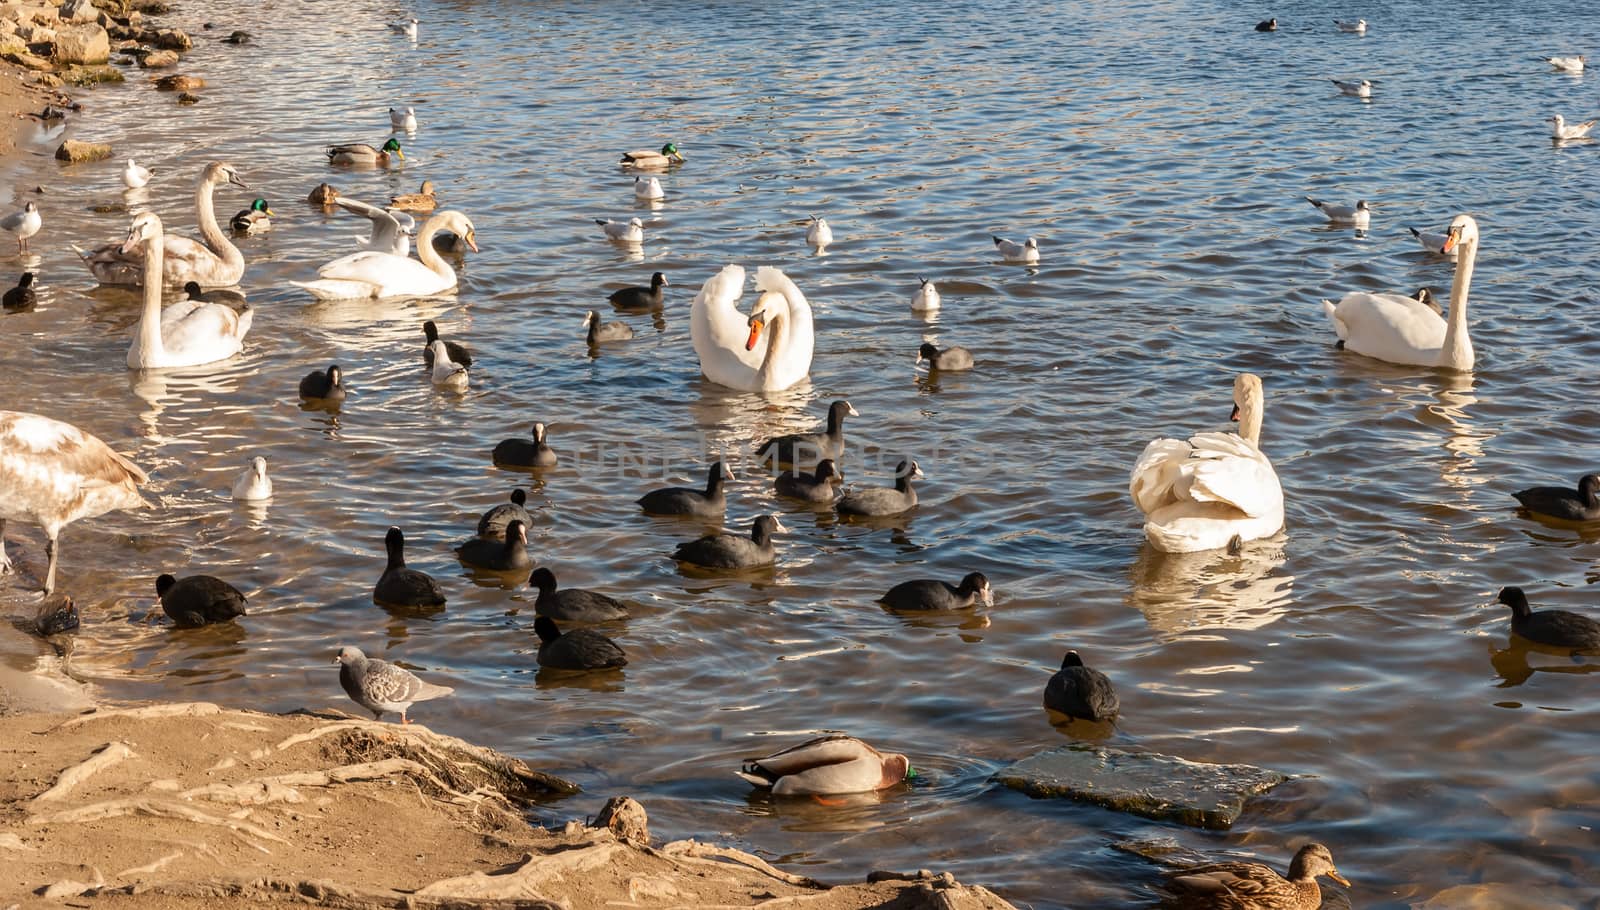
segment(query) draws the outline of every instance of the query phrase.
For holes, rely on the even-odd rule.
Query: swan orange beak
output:
[[[465,241],[469,247],[474,253],[479,252],[479,248],[475,242],[475,231],[469,231],[464,238]]]
[[[1447,254],[1452,250],[1458,241],[1459,233],[1457,229],[1452,228],[1449,232],[1441,248],[1441,253]]]
[[[1229,419],[1236,422],[1239,420],[1240,414],[1240,408],[1236,403],[1233,408]]]
[[[749,323],[750,327],[750,332],[746,346],[747,351],[751,350],[755,347],[764,324],[762,320],[758,318],[752,318]]]

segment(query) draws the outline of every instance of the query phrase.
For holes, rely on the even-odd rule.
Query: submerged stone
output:
[[[1248,765],[1200,763],[1157,753],[1128,751],[1097,746],[1077,745],[1048,750],[1021,760],[996,773],[992,779],[1035,798],[1067,798],[1141,816],[1212,829],[1228,829],[1238,817],[1247,799],[1266,792],[1290,778],[1285,774]]]
[[[112,148],[109,144],[85,142],[74,140],[65,140],[58,148],[55,154],[56,159],[72,163],[92,162],[107,159],[112,156]]]

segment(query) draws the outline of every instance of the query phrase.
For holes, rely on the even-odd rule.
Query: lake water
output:
[[[1600,47],[1600,23],[1581,2],[1237,6],[1212,3],[629,4],[417,2],[418,42],[388,32],[400,6],[230,3],[169,18],[203,36],[182,67],[210,81],[193,108],[151,91],[135,68],[127,85],[87,92],[75,137],[114,143],[119,161],[64,168],[48,158],[54,140],[10,167],[1,195],[43,185],[39,310],[0,318],[0,377],[7,407],[49,414],[98,434],[150,472],[152,509],[75,523],[63,534],[62,586],[85,612],[71,667],[108,699],[197,699],[274,711],[351,705],[329,660],[342,643],[402,661],[458,693],[414,710],[418,721],[517,754],[586,788],[544,817],[584,816],[617,792],[643,800],[658,836],[716,836],[829,880],[880,868],[944,867],[1033,907],[1147,906],[1155,869],[1110,848],[1120,838],[1169,834],[1204,852],[1250,851],[1282,868],[1300,841],[1328,843],[1359,907],[1411,907],[1447,889],[1509,883],[1552,906],[1595,906],[1600,856],[1594,663],[1511,648],[1500,586],[1523,584],[1537,606],[1595,610],[1600,535],[1519,518],[1510,492],[1596,469],[1596,142],[1552,146],[1543,118],[1595,116],[1599,76],[1559,76],[1539,58]],[[223,222],[259,192],[277,211],[272,232],[241,241],[256,321],[244,355],[208,369],[139,375],[123,367],[137,296],[96,286],[68,247],[120,240],[129,222],[118,172],[126,154],[160,171],[147,196],[172,231],[193,233],[192,180],[209,160],[230,160],[255,192],[220,191]],[[1260,373],[1268,394],[1262,443],[1286,490],[1287,529],[1234,555],[1162,556],[1145,546],[1126,475],[1147,440],[1227,427],[1233,374]],[[1230,833],[1195,832],[1085,806],[1033,801],[985,782],[1004,762],[1082,738],[1209,761],[1249,761],[1305,777],[1252,804]],[[375,203],[429,179],[478,229],[457,294],[426,300],[318,304],[289,284],[350,249],[364,222],[304,202],[319,181]],[[689,337],[689,300],[715,270],[730,263],[781,266],[813,301],[818,335],[810,383],[772,397],[731,393],[700,379]],[[1470,315],[1478,368],[1465,376],[1382,364],[1337,350],[1318,300],[1353,290],[1447,289],[1452,265],[1417,246],[1405,226],[1440,231],[1460,211],[1483,229]],[[567,586],[595,587],[638,605],[633,619],[605,630],[628,650],[625,672],[577,678],[538,672],[526,581],[470,574],[452,555],[480,513],[520,484],[539,511],[531,552]],[[902,452],[921,462],[923,505],[906,520],[851,524],[778,502],[749,451],[764,436],[810,425],[840,396],[856,405],[843,472],[853,483],[884,484]],[[919,784],[855,805],[770,804],[731,774],[738,762],[832,729],[911,755]],[[784,511],[777,569],[748,578],[686,577],[667,556],[703,526],[639,515],[633,499],[663,482],[697,484],[717,451],[733,464],[728,524]],[[1116,729],[1051,725],[1039,693],[1069,646],[1117,683],[1125,715]],[[218,574],[250,595],[251,616],[221,628],[175,632],[153,604],[155,575]],[[429,618],[387,612],[370,602],[390,524],[406,529],[409,563],[440,578],[451,602]],[[910,617],[874,602],[895,582],[980,570],[995,584],[994,608]],[[322,146],[387,138],[389,105],[415,105],[421,128],[389,172],[329,169]],[[421,322],[429,317],[478,356],[468,394],[436,393],[420,367]],[[687,154],[658,209],[637,207],[617,154],[673,140]],[[491,465],[491,447],[546,421],[563,465],[537,478]],[[336,361],[354,390],[339,415],[299,407],[298,378]],[[616,316],[604,296],[661,270],[672,283],[660,317]],[[263,510],[229,502],[231,479],[257,453],[269,458],[278,494]],[[971,347],[978,369],[931,380],[912,365],[921,340]],[[589,356],[579,323],[588,309],[632,323],[639,337]],[[1375,206],[1367,236],[1328,224],[1302,195]],[[646,218],[642,255],[606,243],[591,218]],[[989,234],[1040,239],[1038,270],[998,263]],[[938,279],[946,305],[930,322],[908,309],[919,275]],[[9,544],[25,569],[43,567],[38,530],[12,523]],[[827,216],[838,240],[818,257],[802,241],[808,214]],[[0,594],[0,609],[26,614],[38,598],[18,582]],[[1371,102],[1338,95],[1329,77],[1373,79]],[[1331,16],[1369,19],[1365,37],[1334,32]],[[237,27],[258,37],[243,49],[214,40]],[[11,641],[8,662],[28,664],[35,651]],[[0,237],[7,284],[21,265]]]

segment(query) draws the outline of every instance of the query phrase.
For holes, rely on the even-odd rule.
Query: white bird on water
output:
[[[411,134],[417,130],[418,125],[413,106],[401,110],[391,107],[388,112],[393,130],[402,130]]]
[[[819,252],[834,241],[833,233],[826,220],[814,215],[810,216],[810,223],[808,227],[806,237],[808,245],[816,248]]]
[[[1361,200],[1353,207],[1318,200],[1306,195],[1305,200],[1318,209],[1331,221],[1337,223],[1351,223],[1359,230],[1367,231],[1370,221],[1370,209],[1366,201]]]
[[[602,227],[608,239],[628,243],[642,243],[644,239],[644,233],[642,221],[636,216],[625,222],[621,222],[608,219],[594,219],[596,224]]]
[[[1552,124],[1552,138],[1559,140],[1570,140],[1586,138],[1591,130],[1599,121],[1592,119],[1581,123],[1567,124],[1561,114],[1556,114],[1545,121]]]
[[[1544,58],[1546,62],[1559,71],[1570,73],[1581,73],[1585,70],[1586,58],[1583,54],[1574,56],[1555,56]]]
[[[232,489],[232,499],[236,501],[253,502],[269,500],[273,495],[273,483],[267,472],[266,458],[257,456],[252,459],[250,466],[238,475]]]
[[[1454,260],[1458,254],[1457,248],[1450,244],[1447,249],[1448,234],[1436,234],[1409,227],[1410,232],[1419,242],[1424,249],[1433,254],[1446,256]]]
[[[1352,21],[1334,20],[1335,24],[1339,31],[1349,33],[1360,34],[1364,34],[1367,28],[1367,23],[1365,19],[1359,19]]]
[[[27,252],[27,241],[42,228],[42,219],[36,203],[30,201],[25,204],[23,210],[6,216],[0,220],[0,228],[17,236],[19,254]]]
[[[433,355],[433,362],[431,378],[434,385],[455,390],[465,390],[469,383],[468,371],[466,367],[451,360],[444,340],[435,340],[428,346]]]
[[[127,160],[121,176],[125,187],[132,189],[137,189],[146,186],[152,178],[152,171],[136,164],[133,158]]]
[[[97,516],[112,510],[138,508],[148,505],[136,488],[149,480],[141,469],[94,436],[64,422],[31,413],[0,410],[0,575],[13,571],[4,549],[4,528],[7,520],[21,520],[36,523],[45,531],[48,567],[44,583],[45,594],[54,591],[59,553],[58,536],[64,526],[78,519]]]
[[[418,39],[418,32],[419,20],[415,18],[408,18],[396,23],[391,24],[391,29],[414,41]]]
[[[646,202],[663,200],[665,196],[664,189],[658,178],[653,177],[636,176],[634,182],[634,194],[637,201]]]
[[[995,247],[1005,261],[1036,265],[1039,261],[1039,251],[1038,244],[1035,238],[1031,237],[1020,243],[996,236],[992,236]]]
[[[1370,80],[1351,81],[1332,79],[1330,81],[1337,86],[1342,94],[1363,98],[1371,98],[1372,86]]]
[[[941,296],[933,280],[919,277],[920,287],[912,298],[911,307],[913,311],[931,312],[939,309],[942,304]]]

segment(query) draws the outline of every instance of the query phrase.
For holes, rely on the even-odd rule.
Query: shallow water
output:
[[[1595,664],[1511,649],[1498,587],[1521,583],[1539,606],[1592,608],[1600,536],[1517,517],[1511,490],[1575,479],[1600,440],[1593,376],[1596,142],[1553,147],[1540,120],[1594,111],[1596,76],[1557,76],[1537,58],[1595,47],[1597,20],[1563,0],[1531,6],[1403,3],[1369,11],[1366,37],[1336,34],[1322,5],[1279,6],[1280,33],[1254,34],[1255,14],[1206,3],[811,5],[415,4],[423,29],[415,46],[383,28],[399,8],[289,2],[224,10],[184,65],[212,83],[194,108],[130,83],[83,94],[88,114],[70,130],[160,169],[146,196],[174,232],[193,232],[192,179],[208,160],[229,159],[277,212],[272,233],[242,241],[256,322],[245,355],[213,368],[141,376],[122,369],[136,295],[95,286],[67,248],[119,239],[128,225],[117,162],[62,168],[43,146],[13,167],[0,193],[43,185],[39,310],[0,318],[0,373],[9,406],[66,419],[103,437],[151,472],[153,510],[75,523],[63,536],[63,586],[85,610],[72,667],[110,698],[191,698],[269,710],[351,708],[328,661],[339,644],[357,644],[458,688],[455,698],[417,706],[417,720],[518,754],[585,787],[548,817],[583,815],[617,792],[643,799],[659,836],[717,834],[829,879],[879,868],[945,867],[1037,908],[1146,905],[1153,869],[1110,849],[1116,838],[1169,834],[1210,853],[1236,847],[1282,865],[1302,839],[1329,844],[1361,907],[1406,907],[1453,886],[1512,881],[1573,907],[1596,900]],[[1165,556],[1145,548],[1126,473],[1149,438],[1226,427],[1233,372],[1259,372],[1268,390],[1263,443],[1287,491],[1287,530],[1237,555]],[[1088,807],[1032,801],[985,783],[1000,764],[1084,735],[1201,760],[1253,762],[1306,777],[1251,805],[1231,834],[1192,832]],[[466,256],[459,292],[430,300],[318,304],[288,284],[348,250],[364,223],[303,202],[318,181],[375,202],[429,179],[475,222],[482,254]],[[1479,364],[1470,376],[1388,366],[1336,351],[1318,300],[1354,289],[1447,288],[1452,266],[1417,247],[1405,225],[1440,231],[1457,211],[1473,212],[1484,231],[1470,311]],[[819,337],[809,384],[769,398],[725,392],[699,378],[688,335],[688,300],[727,262],[784,267],[813,301]],[[540,511],[530,546],[567,586],[593,586],[638,605],[634,619],[606,630],[629,651],[625,672],[575,677],[538,671],[526,580],[471,574],[452,555],[479,515],[520,483]],[[778,503],[748,451],[765,435],[810,425],[836,396],[853,401],[846,478],[882,484],[903,452],[921,462],[923,505],[905,521],[852,523]],[[918,784],[849,806],[771,803],[731,775],[738,761],[830,729],[911,754]],[[729,525],[785,509],[778,568],[729,580],[682,575],[666,555],[702,526],[638,515],[632,500],[664,482],[699,484],[714,452],[731,458]],[[1118,683],[1126,716],[1116,730],[1052,726],[1039,703],[1042,685],[1070,646]],[[217,573],[251,596],[251,617],[223,628],[175,632],[154,608],[154,575]],[[449,608],[429,618],[388,613],[369,601],[389,524],[407,530],[409,562],[444,581]],[[897,581],[977,570],[995,583],[993,610],[894,616],[874,601]],[[322,145],[384,139],[390,104],[413,104],[423,125],[391,172],[328,169]],[[688,154],[657,210],[637,207],[616,153],[673,139]],[[436,393],[420,368],[421,321],[431,318],[479,357],[468,394]],[[563,465],[538,477],[492,466],[490,448],[545,421]],[[604,295],[660,269],[674,282],[659,318],[611,314]],[[355,391],[338,415],[300,408],[297,379],[335,361]],[[256,453],[270,459],[278,494],[264,509],[230,503],[231,478]],[[912,367],[922,339],[974,349],[974,373],[931,378]],[[1377,206],[1370,235],[1328,226],[1302,194]],[[588,308],[632,324],[638,338],[589,354],[579,324]],[[1034,272],[995,261],[989,233],[1040,238],[1044,260]],[[591,217],[647,217],[642,257],[603,241]],[[946,306],[927,323],[908,308],[918,275],[937,278]],[[802,244],[807,214],[826,215],[839,240],[819,257]],[[11,525],[23,569],[43,568],[38,531]],[[1332,76],[1373,79],[1371,103],[1337,95]],[[230,188],[218,196],[224,221],[254,195]],[[0,606],[25,614],[37,597],[13,585]],[[259,36],[244,50],[212,41],[236,26]]]

